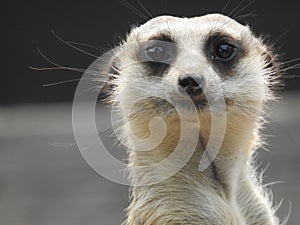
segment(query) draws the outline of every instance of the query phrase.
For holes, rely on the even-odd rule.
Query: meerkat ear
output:
[[[116,86],[115,81],[118,75],[119,75],[118,68],[118,60],[115,54],[110,54],[112,55],[108,56],[103,67],[102,65],[100,69],[101,79],[101,84],[100,89],[99,100],[109,104],[112,102],[112,98],[115,86]]]
[[[268,50],[262,54],[263,57],[265,62],[265,66],[264,69],[266,69],[273,68],[275,63],[275,56],[273,56],[273,53],[269,50]]]
[[[272,72],[276,75],[281,75],[279,74],[278,74],[280,70],[281,64],[278,57],[278,54],[276,54],[273,46],[271,45],[273,44],[266,44],[266,46],[264,52],[263,51],[262,56],[265,62],[265,66],[264,69],[268,69],[272,70]]]

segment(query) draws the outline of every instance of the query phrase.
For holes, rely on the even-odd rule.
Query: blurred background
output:
[[[64,40],[83,43],[75,45],[99,57],[102,52],[115,46],[126,34],[131,26],[143,23],[146,20],[122,1],[55,1],[45,0],[43,1],[6,1],[1,3],[0,14],[1,33],[0,72],[0,225],[114,225],[121,224],[124,219],[124,210],[128,204],[128,187],[110,182],[93,171],[83,159],[76,145],[72,129],[72,101],[75,90],[82,73],[73,71],[55,70],[37,71],[29,67],[52,67],[43,54],[55,63],[66,66],[85,69],[95,60],[92,56],[82,53],[60,41],[53,32]],[[289,70],[289,76],[284,79],[285,88],[279,92],[282,98],[278,103],[270,106],[270,122],[264,131],[268,144],[267,150],[259,150],[258,162],[260,170],[269,167],[264,174],[265,181],[274,192],[274,201],[278,204],[283,200],[277,212],[282,219],[292,210],[288,224],[295,225],[300,223],[300,182],[299,178],[300,160],[300,76],[299,69]],[[143,1],[143,5],[155,16],[166,14],[189,17],[214,12],[222,12],[227,2],[229,3],[224,12],[228,14],[235,9],[236,17],[241,23],[249,23],[256,34],[263,34],[273,42],[285,61],[293,60],[299,57],[300,36],[299,27],[299,2],[295,0],[275,1],[270,0],[258,1],[247,0],[243,1],[191,0],[180,1],[162,0]],[[109,128],[109,111],[99,103],[97,118],[101,132]],[[126,1],[148,17],[136,0]],[[120,158],[125,157],[123,149],[116,149],[112,154]],[[113,141],[104,133],[107,146]],[[295,65],[297,60],[287,65]],[[82,44],[92,45],[93,49]]]

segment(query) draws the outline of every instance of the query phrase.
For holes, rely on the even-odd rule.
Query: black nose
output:
[[[184,74],[179,77],[178,83],[181,88],[179,88],[182,92],[182,89],[188,94],[192,96],[196,96],[201,94],[203,91],[204,84],[204,80],[202,76],[197,74]]]

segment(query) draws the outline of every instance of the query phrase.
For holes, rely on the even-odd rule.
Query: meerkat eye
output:
[[[147,70],[149,75],[154,76],[163,76],[164,74],[170,66],[176,57],[177,53],[177,49],[176,46],[170,38],[165,36],[163,36],[159,38],[161,39],[153,39],[141,44],[141,45],[137,52],[137,59],[144,65]]]
[[[232,60],[235,57],[236,53],[236,47],[230,44],[225,43],[221,43],[217,45],[215,49],[215,53],[213,55],[213,59],[218,60],[225,62]]]
[[[148,58],[150,60],[155,62],[159,62],[163,61],[166,62],[170,61],[170,55],[167,49],[163,46],[156,45],[151,47],[150,47],[145,50],[145,54]]]

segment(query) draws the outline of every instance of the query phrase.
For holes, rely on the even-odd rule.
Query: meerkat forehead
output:
[[[248,26],[245,26],[226,16],[219,14],[210,14],[202,16],[189,18],[183,18],[172,16],[160,16],[152,19],[147,22],[139,27],[133,30],[129,36],[129,38],[137,39],[142,41],[160,35],[167,35],[179,42],[182,40],[186,41],[186,40],[195,38],[199,39],[203,39],[209,35],[213,33],[220,33],[225,35],[230,36],[236,39],[241,39],[250,35],[251,36],[252,34]]]
[[[203,16],[188,18],[183,18],[172,16],[159,16],[148,21],[144,24],[138,27],[135,27],[129,34],[125,43],[130,43],[138,49],[138,43],[142,43],[151,40],[157,40],[171,42],[185,49],[194,51],[195,50],[205,47],[209,40],[217,36],[220,37],[227,37],[238,44],[244,52],[244,55],[259,55],[268,51],[267,46],[264,44],[262,39],[255,37],[248,25],[243,25],[228,17],[220,14],[209,14]]]

